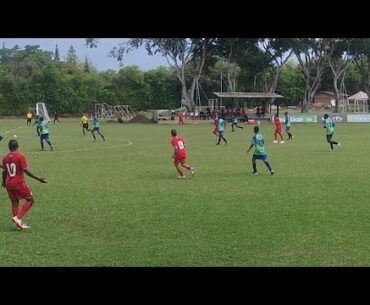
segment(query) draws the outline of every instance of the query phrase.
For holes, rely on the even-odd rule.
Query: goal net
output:
[[[44,103],[37,103],[36,106],[36,115],[39,115],[37,116],[42,117],[49,122],[51,122],[50,118],[48,114],[48,112]]]

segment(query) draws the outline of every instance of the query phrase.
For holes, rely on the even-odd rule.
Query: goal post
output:
[[[36,106],[36,115],[40,117],[42,117],[49,122],[51,122],[50,118],[48,114],[47,107],[46,109],[45,103],[37,103]]]

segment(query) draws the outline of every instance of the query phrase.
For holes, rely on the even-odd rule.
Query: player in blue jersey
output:
[[[224,134],[226,123],[223,117],[220,117],[218,120],[218,143],[215,145],[219,145],[221,140],[222,139],[225,143],[226,146],[227,144],[227,140],[225,139]]]
[[[285,127],[285,131],[288,135],[288,140],[292,140],[293,138],[293,136],[291,132],[291,119],[288,114],[288,112],[283,113],[285,114],[284,121]]]
[[[37,114],[33,125],[36,125],[36,128],[37,136],[40,136],[41,124],[40,118]]]
[[[93,121],[93,129],[91,129],[91,130],[94,140],[93,139],[94,143],[96,141],[95,132],[95,131],[99,133],[98,134],[102,137],[103,141],[105,141],[105,137],[103,135],[100,131],[100,127],[97,116],[95,115],[94,114]]]
[[[267,160],[267,156],[264,145],[264,141],[263,137],[259,132],[259,127],[255,125],[254,130],[254,134],[252,138],[250,147],[247,151],[247,154],[254,146],[255,150],[253,154],[252,161],[253,170],[252,174],[256,175],[258,174],[256,164],[256,160],[262,160],[265,164],[269,170],[271,175],[273,175],[274,171],[271,167],[271,166]]]
[[[231,126],[232,128],[232,132],[234,132],[234,126],[238,128],[243,129],[243,128],[242,126],[238,126],[238,120],[236,116],[233,116],[232,118],[232,122]]]
[[[43,119],[43,117],[40,117],[39,119],[41,123],[41,128],[40,132],[41,132],[40,138],[41,148],[42,152],[44,149],[44,143],[42,142],[46,141],[50,147],[51,151],[53,151],[53,148],[51,143],[49,139],[48,121]]]

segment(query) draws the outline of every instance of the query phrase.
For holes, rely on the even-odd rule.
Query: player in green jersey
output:
[[[283,113],[285,114],[285,118],[284,122],[285,126],[285,131],[288,135],[288,140],[292,140],[293,138],[293,136],[290,129],[291,129],[291,119],[288,114],[288,112]]]
[[[253,170],[252,174],[256,175],[258,174],[256,164],[256,160],[262,160],[265,164],[269,170],[271,175],[274,175],[274,171],[271,167],[271,166],[267,160],[267,156],[264,145],[264,141],[263,137],[259,132],[259,127],[255,125],[254,130],[254,134],[252,138],[250,147],[247,151],[247,154],[255,146],[255,150],[253,154],[252,161]]]
[[[327,129],[326,130],[326,137],[327,141],[330,145],[330,151],[333,151],[334,149],[334,145],[337,145],[339,148],[341,144],[340,142],[333,141],[332,138],[334,133],[334,129],[335,125],[333,121],[329,116],[328,114],[324,114],[324,118],[322,122],[323,124],[323,128]]]

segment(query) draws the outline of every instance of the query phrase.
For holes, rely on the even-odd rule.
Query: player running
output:
[[[44,122],[43,117],[40,117],[39,119],[41,123],[41,131],[40,129],[41,134],[40,137],[41,151],[44,151],[44,141],[46,141],[50,147],[51,151],[53,151],[53,148],[51,143],[49,139],[48,121],[46,119]]]
[[[263,137],[259,132],[259,127],[255,125],[254,129],[254,133],[255,133],[252,138],[250,147],[247,151],[247,154],[255,146],[255,150],[252,158],[252,162],[253,170],[252,174],[256,175],[258,174],[256,164],[256,160],[262,160],[265,164],[269,170],[271,175],[273,175],[274,171],[267,160],[267,156],[264,145],[264,141]]]
[[[340,142],[333,141],[332,138],[334,133],[334,129],[335,125],[331,118],[330,118],[328,114],[324,114],[324,119],[322,122],[323,124],[323,128],[326,128],[326,133],[327,131],[326,137],[327,141],[330,145],[330,151],[332,151],[334,150],[334,146],[332,145],[338,145],[339,148],[341,146]]]
[[[232,126],[232,132],[234,132],[234,126],[238,128],[243,129],[243,128],[242,126],[238,126],[238,122],[237,117],[233,116],[232,119],[232,123],[231,128]]]
[[[23,153],[18,150],[19,146],[17,140],[11,139],[8,144],[10,152],[4,156],[2,161],[3,173],[3,180],[2,185],[6,187],[7,192],[12,204],[12,210],[13,220],[16,224],[19,230],[31,229],[31,227],[22,222],[22,218],[31,207],[34,202],[33,194],[26,182],[23,173],[25,173],[32,178],[42,183],[46,183],[46,178],[38,177],[33,174],[29,171],[26,159]],[[27,200],[19,212],[19,201],[23,199]]]
[[[97,116],[95,115],[94,114],[93,121],[93,129],[91,131],[94,139],[93,142],[97,141],[96,140],[95,133],[96,130],[101,137],[102,137],[103,141],[105,141],[105,137],[103,135],[100,131],[100,127]]]
[[[179,166],[180,163],[182,165],[181,166],[189,171],[191,171],[193,177],[195,173],[195,169],[190,165],[186,165],[186,158],[185,141],[179,136],[177,136],[177,131],[173,128],[171,131],[172,140],[171,141],[171,145],[173,146],[174,150],[172,157],[174,160],[174,164],[178,173],[179,173],[178,179],[184,179],[186,178]]]

